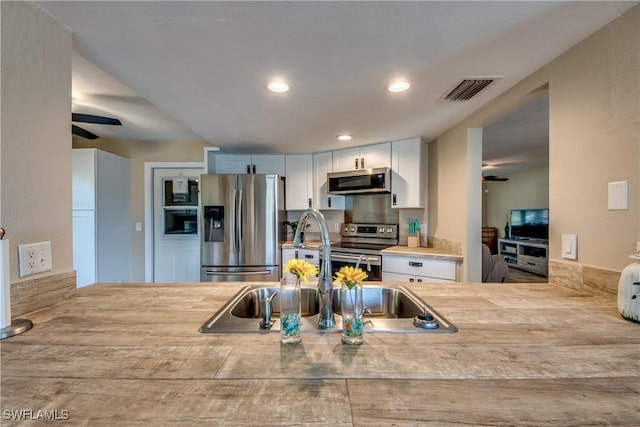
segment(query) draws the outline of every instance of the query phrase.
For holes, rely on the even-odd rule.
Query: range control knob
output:
[[[347,226],[344,227],[344,232],[348,232],[349,231],[349,227]]]
[[[355,232],[356,230],[356,229],[353,225],[350,230],[351,232]]]
[[[378,232],[380,233],[384,233],[385,231],[385,229],[383,228],[379,228]]]
[[[387,233],[392,233],[393,231],[393,229],[391,228],[387,228]]]

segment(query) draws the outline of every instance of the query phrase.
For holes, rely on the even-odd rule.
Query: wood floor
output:
[[[509,277],[507,282],[512,283],[547,283],[549,278],[542,276],[511,267],[509,267]]]

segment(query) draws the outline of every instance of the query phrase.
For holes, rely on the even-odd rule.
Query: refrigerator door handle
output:
[[[243,189],[238,190],[239,195],[238,200],[238,206],[237,225],[238,247],[238,253],[243,252],[243,193]]]

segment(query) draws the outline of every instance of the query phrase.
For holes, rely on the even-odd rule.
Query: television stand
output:
[[[536,239],[531,239],[527,240],[521,239],[498,239],[498,246],[499,254],[503,256],[507,262],[509,266],[516,268],[546,277],[548,274],[548,246],[546,240]]]

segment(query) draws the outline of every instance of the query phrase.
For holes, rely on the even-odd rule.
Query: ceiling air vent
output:
[[[468,101],[499,78],[495,77],[478,77],[476,78],[463,78],[456,86],[443,96],[443,99],[447,101]]]

